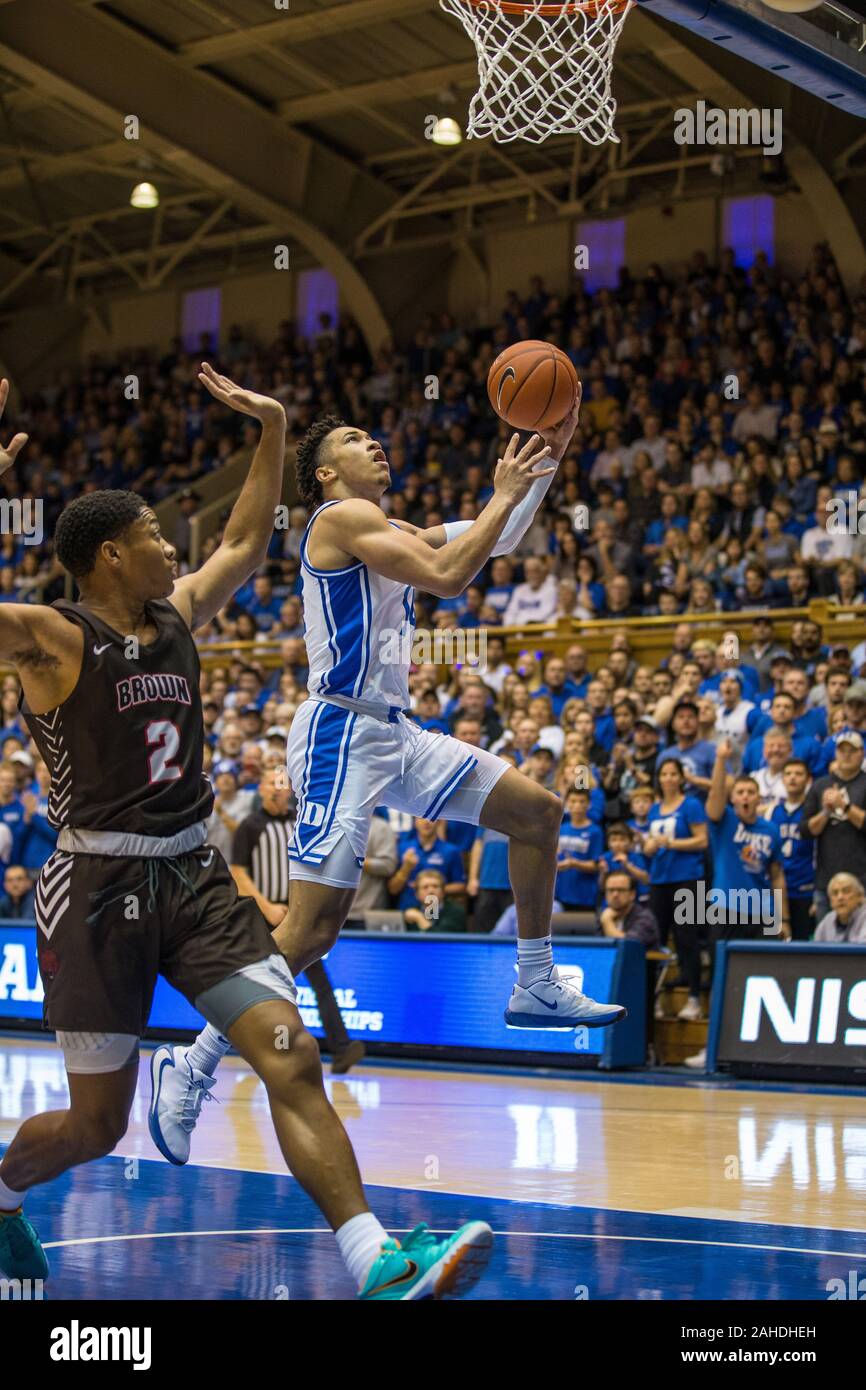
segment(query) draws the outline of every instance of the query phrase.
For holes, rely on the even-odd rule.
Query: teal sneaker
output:
[[[454,1298],[465,1296],[483,1274],[492,1253],[493,1233],[488,1223],[473,1221],[467,1223],[451,1236],[439,1241],[424,1223],[417,1226],[401,1243],[391,1237],[384,1242],[359,1297],[364,1300],[412,1300]]]
[[[37,1233],[22,1212],[18,1211],[10,1214],[0,1214],[0,1270],[7,1278],[18,1279],[41,1280],[47,1278],[49,1272],[48,1263]]]

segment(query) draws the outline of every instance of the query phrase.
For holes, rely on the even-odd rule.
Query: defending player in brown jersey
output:
[[[148,1019],[157,974],[162,973],[232,1043],[264,1082],[285,1162],[328,1219],[363,1298],[415,1299],[459,1292],[473,1284],[486,1263],[491,1240],[489,1226],[474,1221],[443,1242],[419,1227],[401,1250],[369,1211],[349,1140],[324,1091],[317,1044],[304,1028],[295,1005],[294,981],[253,898],[239,897],[222,855],[204,842],[213,793],[202,773],[203,731],[194,630],[210,620],[265,559],[281,488],[285,443],[285,412],[277,401],[242,389],[204,363],[198,380],[216,399],[262,423],[260,443],[217,550],[197,572],[178,578],[173,548],[163,539],[154,511],[136,494],[116,490],[85,494],[67,507],[56,526],[57,557],[78,583],[79,602],[48,605],[7,604],[0,607],[0,658],[15,664],[22,684],[22,713],[52,773],[49,817],[59,830],[57,849],[43,868],[36,891],[40,971],[46,991],[45,1017],[64,1053],[69,1085],[69,1108],[32,1117],[21,1126],[0,1163],[0,1271],[12,1278],[44,1278],[49,1271],[42,1247],[22,1208],[27,1191],[79,1164],[109,1154],[124,1135],[138,1077],[138,1043]],[[0,475],[12,466],[27,437],[18,434],[0,454]],[[0,386],[0,415],[9,392],[5,381]]]

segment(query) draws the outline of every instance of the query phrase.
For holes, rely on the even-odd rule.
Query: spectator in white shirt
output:
[[[828,884],[828,894],[831,910],[820,921],[814,935],[814,940],[835,943],[863,944],[866,940],[866,892],[860,880],[852,873],[840,872],[832,877]]]
[[[771,443],[776,440],[778,429],[778,423],[781,407],[765,402],[764,393],[760,386],[754,385],[748,390],[747,403],[742,406],[734,422],[731,432],[732,437],[737,443],[744,444],[750,437],[757,436]]]
[[[738,767],[748,739],[747,718],[755,706],[753,702],[743,699],[742,692],[743,681],[739,672],[732,669],[726,673],[720,683],[719,690],[720,704],[716,718],[716,731],[729,741],[736,755]]]
[[[729,459],[715,448],[713,444],[707,444],[699,452],[697,461],[691,467],[691,482],[694,489],[704,487],[716,492],[728,488],[733,478],[733,470]]]
[[[517,625],[529,622],[546,622],[557,613],[558,597],[556,581],[547,571],[543,559],[531,555],[524,562],[525,581],[515,587],[503,616],[504,626]]]
[[[652,413],[648,413],[644,418],[643,426],[644,434],[631,444],[632,456],[641,451],[648,453],[656,471],[660,471],[664,466],[665,462],[667,440],[662,433],[662,422],[660,417]]]
[[[764,763],[756,771],[750,774],[757,783],[761,796],[762,806],[759,813],[768,818],[777,802],[786,800],[787,794],[783,774],[786,762],[792,757],[792,742],[786,734],[776,731],[769,731],[764,735],[763,744]]]
[[[590,484],[594,487],[603,481],[613,481],[628,477],[631,472],[631,450],[623,444],[618,431],[609,429],[605,435],[605,447],[597,454],[590,471]]]
[[[483,680],[485,684],[495,691],[497,695],[501,694],[506,677],[512,673],[513,667],[505,661],[505,640],[499,635],[487,635],[485,648],[486,658],[484,663],[474,668],[476,672]]]
[[[801,557],[805,563],[823,568],[834,568],[841,560],[850,558],[852,550],[852,536],[842,529],[832,529],[836,511],[831,508],[830,488],[822,487],[819,491],[818,502],[815,512],[815,525],[807,529],[801,539]]]

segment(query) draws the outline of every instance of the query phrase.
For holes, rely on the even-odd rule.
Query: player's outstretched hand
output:
[[[539,448],[540,440],[539,435],[533,434],[524,446],[518,451],[519,436],[516,432],[510,440],[503,456],[498,462],[493,479],[494,489],[514,503],[521,501],[528,491],[535,478],[555,473],[556,467],[534,467],[549,457],[551,451],[549,444]]]
[[[13,465],[18,454],[28,440],[28,436],[23,433],[18,433],[12,439],[5,450],[0,443],[0,476],[4,473]],[[0,419],[4,412],[9,392],[9,381],[5,378],[0,381]]]
[[[262,422],[285,420],[285,413],[282,404],[273,398],[246,390],[230,379],[217,373],[209,363],[203,362],[198,376],[199,380],[214,397],[238,412],[249,415]]]
[[[560,460],[565,452],[578,425],[579,415],[582,398],[582,383],[578,382],[574,403],[568,414],[560,423],[553,427],[539,432],[542,440],[550,447],[552,455]]]

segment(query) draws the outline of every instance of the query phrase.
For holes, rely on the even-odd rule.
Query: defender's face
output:
[[[348,489],[349,495],[378,500],[390,485],[391,478],[389,465],[382,446],[365,431],[352,427],[341,427],[329,434],[326,460],[316,472],[323,484],[336,481]]]
[[[124,572],[130,584],[143,599],[158,599],[168,597],[172,592],[178,572],[175,548],[166,541],[162,535],[155,513],[146,507],[140,517],[128,530],[122,539],[118,539],[114,544],[122,559]]]

